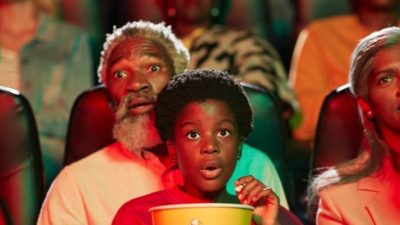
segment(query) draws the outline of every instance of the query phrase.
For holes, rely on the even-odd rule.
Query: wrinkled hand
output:
[[[255,208],[253,212],[253,221],[258,225],[275,225],[279,224],[278,220],[279,200],[278,196],[270,188],[259,181],[252,176],[246,176],[238,179],[235,183],[235,188],[239,201],[243,204],[251,205]]]

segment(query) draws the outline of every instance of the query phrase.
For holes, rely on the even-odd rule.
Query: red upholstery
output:
[[[320,114],[317,127],[314,150],[312,155],[311,164],[311,172],[314,174],[318,173],[322,171],[315,171],[316,168],[333,166],[337,164],[353,158],[357,155],[361,145],[362,137],[362,127],[358,112],[356,99],[350,92],[349,85],[345,85],[333,91],[326,97],[323,103]]]
[[[288,210],[284,208],[281,206],[278,213],[278,220],[280,225],[303,225],[303,224],[297,216]]]
[[[9,225],[12,223],[10,222],[9,221],[9,217],[8,219],[5,211],[5,207],[3,203],[4,202],[0,202],[0,225]]]
[[[114,122],[114,114],[111,108],[107,90],[101,85],[100,85],[82,93],[76,100],[73,107],[70,118],[65,151],[64,164],[65,166],[92,153],[113,142],[112,133],[112,129]]]
[[[13,225],[23,225],[36,224],[36,220],[40,209],[44,194],[44,184],[42,163],[37,129],[34,117],[28,101],[20,94],[12,89],[0,87],[0,190],[0,200],[4,217]]]

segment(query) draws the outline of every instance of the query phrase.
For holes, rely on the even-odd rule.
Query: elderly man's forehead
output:
[[[118,44],[112,51],[110,57],[110,62],[114,62],[119,59],[134,56],[148,56],[160,58],[169,62],[171,61],[168,55],[164,46],[157,42],[146,38],[140,37],[133,37],[125,40]]]

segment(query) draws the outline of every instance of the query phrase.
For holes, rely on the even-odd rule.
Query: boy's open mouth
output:
[[[219,177],[222,172],[222,169],[220,165],[216,162],[207,162],[200,170],[200,175],[206,179],[214,179],[218,177]]]

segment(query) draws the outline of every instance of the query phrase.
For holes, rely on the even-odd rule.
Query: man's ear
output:
[[[369,119],[373,117],[374,117],[374,113],[366,100],[360,97],[357,97],[357,103],[362,113],[364,119]]]

